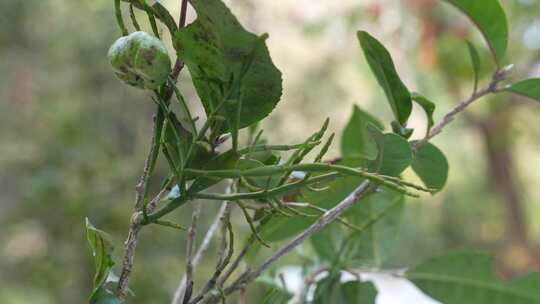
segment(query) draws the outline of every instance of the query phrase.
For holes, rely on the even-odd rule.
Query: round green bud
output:
[[[171,71],[171,62],[165,46],[159,39],[145,32],[139,31],[120,38],[113,43],[108,52],[108,59],[117,77],[124,82],[132,86],[144,89],[157,89],[166,81]]]

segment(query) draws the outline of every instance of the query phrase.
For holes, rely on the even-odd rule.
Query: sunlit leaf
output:
[[[434,124],[434,122],[433,115],[436,107],[434,103],[425,97],[417,93],[413,93],[412,98],[417,104],[421,106],[425,113],[427,118],[427,132],[428,134]]]
[[[520,81],[511,85],[505,89],[506,91],[528,97],[535,100],[540,101],[540,78],[531,78],[533,79],[528,79]]]
[[[459,251],[432,258],[411,269],[406,272],[406,277],[410,280],[424,292],[433,298],[447,304],[476,304],[480,303],[501,304],[529,304],[540,303],[540,293],[537,292],[540,285],[540,274],[536,273],[508,282],[504,282],[497,278],[494,272],[493,258],[489,255],[470,252],[463,252]]]
[[[508,42],[508,24],[506,15],[501,5],[498,0],[445,0],[459,9],[468,16],[481,32],[486,40],[492,52],[497,64],[501,65],[506,54]]]
[[[434,145],[430,143],[426,143],[415,152],[412,162],[412,167],[414,171],[427,187],[439,190],[441,190],[447,181],[449,168],[448,162],[443,152]]]
[[[412,103],[410,93],[400,78],[396,71],[391,55],[381,43],[365,31],[359,31],[357,35],[368,63],[380,86],[383,88],[397,121],[403,126],[405,126],[412,110]]]
[[[240,117],[240,128],[248,126],[264,118],[274,109],[280,98],[282,90],[281,73],[273,64],[264,41],[255,35],[245,30],[226,6],[219,0],[194,0],[190,2],[197,14],[197,18],[195,22],[180,30],[174,38],[174,43],[178,52],[178,56],[186,63],[192,76],[193,81],[207,114],[225,99],[228,103],[224,106],[226,110],[223,114],[229,119],[229,125],[235,121],[238,105],[242,105]]]

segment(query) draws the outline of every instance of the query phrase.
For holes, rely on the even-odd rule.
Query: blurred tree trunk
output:
[[[506,221],[505,225],[508,239],[508,244],[501,254],[500,270],[504,276],[513,276],[527,272],[533,268],[540,269],[540,254],[529,238],[525,204],[522,197],[518,174],[514,165],[514,157],[512,139],[510,132],[513,113],[510,105],[504,109],[493,109],[487,116],[480,119],[474,119],[474,124],[482,139],[484,147],[487,175],[492,190],[497,193],[505,211]],[[508,104],[514,104],[511,99]]]

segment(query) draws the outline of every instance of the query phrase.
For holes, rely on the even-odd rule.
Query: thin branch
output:
[[[197,296],[193,300],[188,303],[195,304],[201,301],[208,292],[213,289],[216,284],[219,277],[227,265],[228,265],[233,254],[234,246],[234,237],[230,220],[230,212],[233,205],[230,203],[226,203],[227,207],[226,211],[220,219],[222,232],[220,248],[218,254],[218,261],[214,273]],[[227,234],[229,239],[229,243],[227,243]]]
[[[424,145],[431,139],[441,133],[444,128],[453,121],[455,117],[462,112],[469,106],[476,101],[485,96],[489,94],[498,92],[498,84],[506,79],[509,75],[513,66],[510,65],[495,72],[489,84],[484,88],[480,90],[476,91],[467,99],[461,102],[454,108],[450,112],[445,115],[442,121],[432,128],[430,132],[421,140],[417,142],[414,146],[416,150]]]
[[[216,216],[214,220],[208,229],[203,240],[196,253],[193,259],[193,267],[196,268],[205,254],[209,247],[211,241],[214,236],[220,225],[221,219],[227,208],[227,204],[228,203],[224,202],[221,207]],[[184,273],[175,292],[173,297],[172,304],[180,304],[184,294],[185,288],[186,278]]]
[[[142,227],[132,220],[132,222],[129,229],[128,236],[124,244],[124,248],[125,252],[122,264],[122,271],[119,280],[117,290],[117,295],[120,300],[126,299],[129,282],[129,279],[132,271],[134,259],[135,251],[140,230]]]
[[[253,232],[246,244],[242,250],[233,262],[228,268],[218,281],[218,286],[221,288],[230,276],[238,267],[243,259],[251,248],[254,243],[255,243],[256,237]],[[257,233],[259,233],[267,222],[271,219],[270,215],[262,218],[260,223],[256,230]]]
[[[181,5],[179,23],[179,28],[180,28],[184,27],[186,23],[186,19],[187,11],[188,0],[181,0]]]
[[[190,227],[188,231],[188,238],[186,244],[186,274],[185,272],[186,280],[186,291],[185,291],[182,303],[188,303],[192,293],[193,289],[193,276],[194,268],[193,263],[194,253],[193,255],[196,239],[197,225],[200,215],[201,210],[201,206],[200,202],[194,202],[192,214],[192,219]]]

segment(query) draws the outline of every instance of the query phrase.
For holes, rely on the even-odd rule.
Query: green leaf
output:
[[[530,79],[523,80],[509,86],[504,90],[506,91],[528,97],[535,100],[540,101],[540,78],[532,78]]]
[[[383,130],[382,124],[378,120],[368,113],[363,111],[356,105],[354,105],[352,115],[342,134],[341,143],[341,148],[342,156],[347,159],[355,159],[362,158],[372,160],[376,158],[378,152],[377,147],[367,130],[368,122]]]
[[[370,171],[378,172],[383,175],[393,176],[397,176],[403,172],[411,163],[412,159],[412,151],[408,142],[402,137],[398,135],[389,133],[390,134],[384,134],[380,133],[377,137],[376,140],[379,152],[378,159],[370,163]]]
[[[311,243],[313,248],[315,252],[321,260],[325,261],[330,262],[334,261],[336,257],[336,253],[339,252],[340,246],[346,234],[342,226],[336,223],[328,226],[321,231],[315,234],[311,238]]]
[[[434,103],[425,97],[417,93],[412,93],[412,98],[416,103],[422,107],[427,117],[427,132],[428,134],[434,124],[434,122],[433,115],[436,107]]]
[[[412,103],[410,93],[398,75],[390,54],[382,44],[373,37],[364,31],[359,31],[357,35],[369,66],[377,79],[379,84],[383,89],[386,95],[396,119],[402,126],[406,126],[407,121],[412,111]]]
[[[237,105],[242,104],[240,116],[240,128],[246,127],[263,119],[272,111],[280,99],[282,91],[282,84],[281,73],[273,64],[264,41],[255,35],[245,30],[228,8],[219,0],[194,0],[190,2],[197,14],[197,18],[195,22],[180,30],[174,38],[174,42],[180,59],[186,63],[192,76],[193,82],[207,114],[223,101],[232,101],[225,105],[225,115],[231,125],[236,121]]]
[[[377,291],[371,282],[350,281],[341,285],[341,304],[374,304],[377,295]]]
[[[371,195],[366,198],[346,211],[344,216],[352,223],[359,227],[363,228],[363,232],[354,232],[350,234],[346,250],[346,258],[345,264],[350,267],[370,265],[373,266],[381,266],[392,251],[399,229],[401,221],[404,203],[404,196],[401,194],[384,187],[380,187],[377,193]]]
[[[435,299],[447,304],[476,304],[480,303],[501,304],[529,304],[540,303],[540,293],[537,292],[540,285],[540,273],[535,273],[520,279],[505,283],[498,279],[493,270],[493,259],[490,255],[460,251],[432,258],[407,271],[406,277],[410,280],[424,292]]]
[[[477,49],[473,43],[467,40],[466,42],[467,44],[470,56],[474,74],[474,83],[473,92],[477,92],[478,84],[480,76],[480,70],[481,66],[480,61],[480,56]]]
[[[441,190],[444,186],[447,180],[449,168],[448,162],[443,152],[434,145],[430,143],[426,143],[415,152],[412,164],[412,168],[414,171],[423,182],[426,187]]]
[[[98,291],[106,282],[108,276],[114,264],[112,253],[114,248],[109,235],[103,231],[94,227],[86,217],[86,235],[94,258],[95,266],[94,287],[93,291],[90,297],[92,299]]]
[[[498,0],[445,0],[459,9],[469,17],[482,33],[488,44],[496,62],[500,67],[506,54],[508,42],[508,24],[506,15],[501,5]]]

